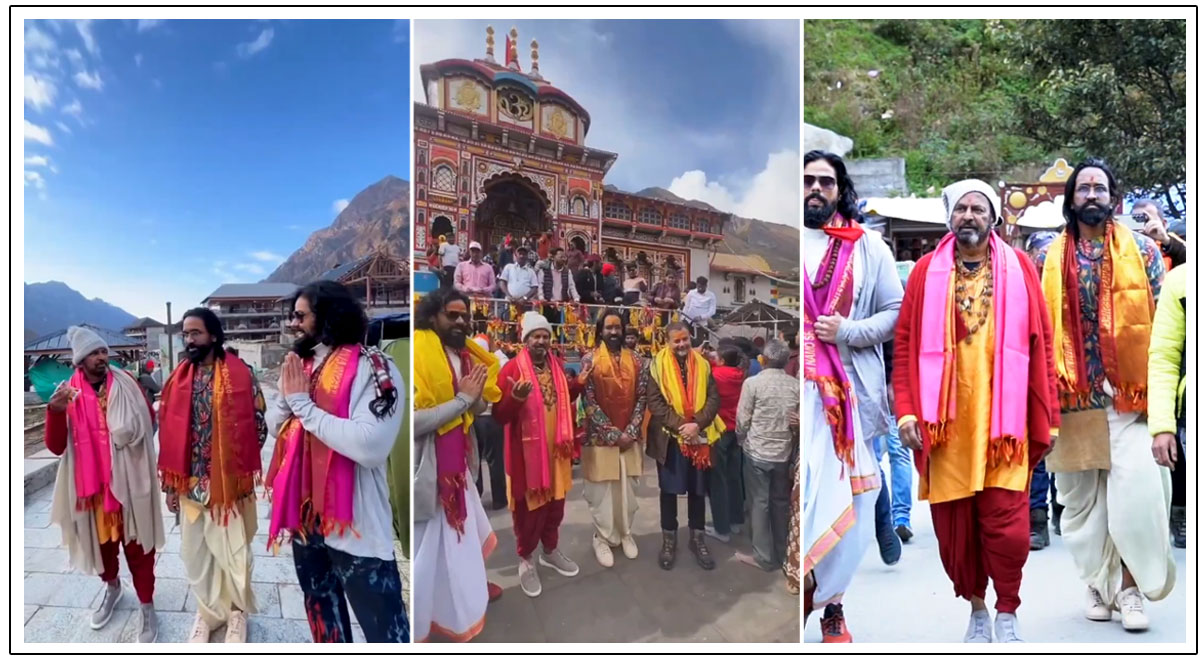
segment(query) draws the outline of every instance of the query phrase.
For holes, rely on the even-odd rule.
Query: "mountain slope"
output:
[[[307,283],[337,265],[362,257],[384,245],[393,256],[407,259],[409,254],[409,182],[389,175],[358,193],[330,226],[311,234],[304,245],[290,256],[265,280],[269,282]]]
[[[72,325],[87,323],[118,331],[137,320],[135,316],[98,298],[89,300],[63,282],[51,281],[24,285],[24,327],[39,336],[60,330]]]

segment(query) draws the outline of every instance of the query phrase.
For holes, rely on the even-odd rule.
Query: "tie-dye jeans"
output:
[[[314,642],[352,642],[350,612],[347,606],[348,598],[368,643],[410,642],[409,623],[401,594],[401,581],[396,562],[392,560],[355,556],[328,547],[320,535],[309,536],[305,544],[294,538],[292,544],[295,565]]]

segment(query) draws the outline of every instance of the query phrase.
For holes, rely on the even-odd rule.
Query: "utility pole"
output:
[[[167,317],[167,339],[168,337],[167,347],[169,370],[167,374],[173,373],[175,366],[175,359],[173,347],[173,329],[171,307],[172,303],[166,301]]]

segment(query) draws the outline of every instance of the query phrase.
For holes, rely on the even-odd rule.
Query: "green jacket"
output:
[[[1184,372],[1186,327],[1185,322],[1185,305],[1187,284],[1190,279],[1191,262],[1187,262],[1172,269],[1164,278],[1157,304],[1149,350],[1148,377],[1148,426],[1151,435],[1177,432],[1177,421],[1183,417],[1185,386]]]

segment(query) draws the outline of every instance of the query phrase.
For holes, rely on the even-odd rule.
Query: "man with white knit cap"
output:
[[[505,430],[505,464],[508,477],[508,504],[513,516],[521,588],[530,598],[541,594],[541,582],[532,557],[540,542],[542,549],[538,563],[569,577],[579,574],[579,567],[558,548],[559,534],[565,511],[565,498],[572,485],[572,461],[575,456],[573,402],[588,377],[587,370],[576,380],[567,376],[560,358],[551,353],[551,327],[544,315],[531,311],[522,316],[519,332],[525,347],[499,371],[498,382],[503,395],[493,408],[493,417]]]
[[[957,595],[972,603],[965,643],[1021,642],[1016,616],[1022,572],[1028,553],[1030,471],[1048,450],[1058,432],[1059,416],[1049,319],[1036,268],[1028,257],[1000,240],[992,229],[999,219],[1000,201],[991,186],[974,178],[952,184],[942,191],[949,232],[933,252],[919,259],[911,272],[895,330],[893,388],[901,440],[912,449],[920,475],[919,498],[929,501],[942,562]],[[989,578],[997,595],[995,627],[984,602]]]
[[[59,462],[50,520],[60,526],[73,569],[86,574],[99,575],[106,585],[101,601],[90,620],[91,629],[101,629],[110,621],[121,596],[118,551],[122,546],[141,608],[137,642],[156,642],[158,629],[153,602],[155,550],[163,548],[165,540],[154,440],[153,411],[134,377],[123,370],[108,366],[108,344],[88,327],[71,327],[67,333],[75,369],[69,380],[62,383],[48,402],[44,438],[48,450],[64,458]]]

